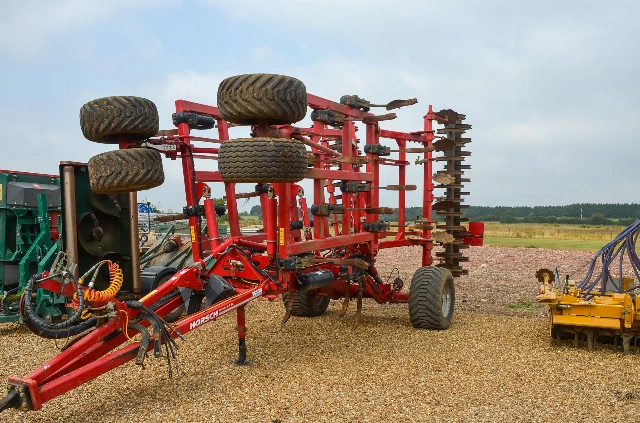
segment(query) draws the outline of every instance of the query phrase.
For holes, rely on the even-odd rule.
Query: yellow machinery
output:
[[[636,242],[640,233],[640,220],[637,220],[597,253],[592,261],[585,277],[580,281],[569,280],[568,274],[562,281],[557,271],[553,272],[547,269],[540,269],[535,275],[542,285],[536,300],[550,306],[550,335],[560,340],[564,337],[572,336],[577,347],[585,337],[590,350],[598,339],[612,341],[616,347],[620,339],[625,353],[630,353],[631,345],[636,349],[640,336],[640,262],[636,248]],[[612,271],[618,272],[618,277],[612,276]],[[627,273],[637,278],[627,277]]]

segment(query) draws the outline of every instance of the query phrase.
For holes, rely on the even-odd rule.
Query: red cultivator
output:
[[[292,316],[318,316],[326,310],[330,299],[344,299],[343,314],[352,298],[358,303],[353,326],[358,326],[364,297],[380,302],[408,303],[411,322],[417,328],[447,329],[453,316],[454,298],[453,276],[463,274],[461,250],[481,239],[481,230],[471,235],[462,225],[461,202],[465,152],[462,147],[471,140],[460,137],[471,126],[460,123],[465,117],[448,109],[435,113],[429,106],[422,129],[412,133],[383,130],[378,122],[395,118],[393,113],[380,116],[370,113],[371,103],[356,96],[344,96],[339,103],[306,93],[304,85],[296,79],[278,75],[255,74],[229,78],[220,84],[217,108],[178,99],[173,119],[178,131],[158,131],[156,107],[147,100],[134,97],[110,97],[87,103],[81,110],[82,130],[89,140],[120,145],[120,150],[100,154],[89,161],[88,173],[93,193],[110,195],[127,192],[133,202],[135,191],[157,186],[164,180],[161,155],[182,161],[186,199],[183,215],[189,220],[194,265],[178,270],[166,282],[143,288],[140,281],[140,260],[132,250],[130,258],[133,270],[126,293],[122,290],[111,297],[94,294],[93,281],[85,286],[84,279],[98,272],[99,260],[79,279],[74,263],[82,265],[81,247],[66,238],[67,256],[48,273],[32,279],[27,297],[36,286],[76,299],[69,321],[57,324],[46,323],[30,317],[30,300],[24,298],[23,316],[29,327],[56,339],[75,336],[63,352],[27,376],[9,378],[9,393],[0,403],[0,408],[40,409],[43,403],[133,359],[143,365],[148,349],[167,360],[169,372],[178,367],[176,338],[235,309],[240,349],[236,364],[247,364],[245,338],[245,304],[257,298],[275,299],[282,294],[285,306],[283,324]],[[406,293],[401,279],[386,284],[376,270],[375,259],[379,249],[421,245],[423,267],[416,272]],[[236,199],[258,196],[262,208],[263,231],[254,235],[242,235]],[[210,196],[212,183],[224,184],[231,236],[223,240],[218,233],[217,216],[223,212]],[[422,194],[423,213],[412,222],[405,220],[406,192],[414,189]],[[423,166],[423,182],[419,186],[407,184],[408,154],[420,154],[415,163]],[[229,140],[228,125],[251,125],[251,138]],[[387,166],[398,167],[397,185],[381,186],[381,173]],[[397,208],[380,206],[381,189],[397,191]],[[218,171],[196,170],[196,159],[217,159]],[[299,182],[305,178],[313,181],[313,197],[310,205]],[[308,106],[313,109],[310,129],[291,126],[306,115]],[[218,139],[195,136],[192,130],[217,128]],[[446,167],[433,177],[440,185],[432,185],[433,161],[445,161]],[[187,313],[172,324],[166,316],[183,306]],[[236,183],[257,183],[253,192],[236,192]],[[386,105],[388,110],[417,103],[413,100],[397,100]],[[431,258],[434,242],[445,245],[437,263]],[[93,217],[92,236],[102,239],[97,217]],[[397,224],[381,218],[398,210]],[[445,196],[434,198],[433,188],[445,188]],[[355,122],[362,122],[366,132],[358,137]],[[380,144],[381,139],[394,140],[398,148]],[[443,224],[433,219],[433,210],[445,217]],[[445,125],[437,137],[433,122]],[[75,213],[68,201],[64,213]],[[65,238],[75,234],[65,226]],[[101,241],[98,257],[107,242]],[[112,289],[112,277],[105,283]]]

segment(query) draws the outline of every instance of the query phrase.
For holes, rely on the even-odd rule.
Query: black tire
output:
[[[149,100],[144,98],[131,96],[113,96],[96,99],[85,104],[80,108],[80,124],[83,134],[88,140],[100,143],[113,144],[119,143],[119,135],[125,135],[128,141],[141,141],[157,134],[159,127],[159,117],[155,104]]]
[[[230,122],[238,124],[256,124],[259,119],[265,119],[271,124],[288,124],[298,122],[305,117],[308,107],[306,88],[302,82],[295,78],[287,76],[274,74],[245,74],[227,78],[220,83],[217,96],[217,104],[221,117]]]
[[[298,317],[315,317],[323,315],[325,313],[330,302],[330,298],[328,296],[318,295],[310,291],[296,291],[294,299],[294,302],[291,314]],[[290,293],[283,293],[283,301],[285,309],[288,310],[290,297]]]
[[[88,163],[89,178],[92,190],[96,193],[103,194],[112,194],[144,190],[160,186],[164,181],[164,175],[161,156],[157,151],[143,148],[131,148],[133,149],[111,151],[99,154],[91,158]]]
[[[455,290],[453,277],[450,271],[444,268],[434,267],[421,267],[415,273],[411,282],[409,294],[409,314],[412,325],[416,328],[432,329],[441,330],[446,329],[450,326],[453,316],[455,300]]]
[[[223,142],[219,150],[218,165],[221,177],[225,182],[249,182],[253,183],[270,182],[297,182],[305,178],[307,170],[307,153],[305,145],[298,140],[274,138],[249,138],[247,139],[234,139]]]

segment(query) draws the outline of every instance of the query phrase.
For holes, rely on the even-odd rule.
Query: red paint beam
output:
[[[176,106],[176,110],[182,112],[192,112],[204,114],[209,115],[217,119],[223,119],[220,115],[217,107],[211,106],[189,101],[183,100],[176,100],[175,104]]]
[[[195,173],[196,181],[201,182],[223,182],[219,172],[217,171],[195,171]]]

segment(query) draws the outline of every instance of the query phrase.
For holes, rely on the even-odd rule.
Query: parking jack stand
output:
[[[233,363],[234,365],[243,366],[252,364],[251,360],[247,360],[246,349],[246,342],[245,338],[246,336],[245,313],[245,308],[246,307],[242,306],[237,309],[237,324],[238,340],[239,352],[238,357]]]

